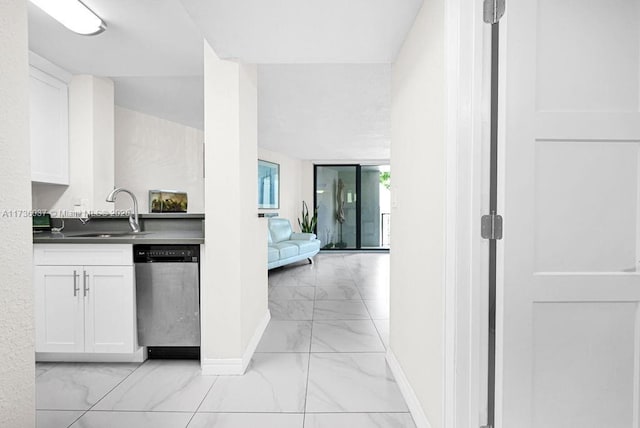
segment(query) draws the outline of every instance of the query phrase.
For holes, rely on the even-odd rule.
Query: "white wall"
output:
[[[267,303],[267,285],[266,220],[257,218],[257,84],[255,67],[219,59],[209,45],[205,41],[205,189],[207,196],[205,203],[205,239],[201,288],[202,324],[202,364],[204,374],[240,373],[251,355],[252,339],[261,335],[268,312]],[[265,245],[255,245],[261,241]]]
[[[106,201],[106,197],[113,188],[115,180],[115,157],[114,153],[115,133],[114,100],[114,82],[109,79],[91,76],[94,100],[92,104],[93,110],[92,130],[93,144],[93,200],[90,207],[95,210],[113,210],[113,204]]]
[[[302,161],[301,166],[301,196],[302,200],[308,201],[308,204],[313,204],[314,197],[315,193],[314,180],[314,163],[310,161]]]
[[[298,230],[297,220],[301,215],[302,205],[302,201],[305,200],[311,211],[313,204],[313,199],[303,199],[302,192],[303,174],[302,176],[303,161],[288,156],[281,153],[268,150],[263,148],[258,148],[258,159],[276,163],[280,165],[280,209],[261,209],[260,212],[278,212],[280,217],[289,219],[295,230]]]
[[[445,127],[444,0],[426,0],[401,50],[392,70],[392,129],[391,170],[393,174],[392,203],[392,221],[390,343],[391,350],[397,359],[432,427],[439,428],[443,426],[444,306],[443,302],[445,241]]]
[[[134,193],[138,199],[140,213],[149,213],[148,190],[157,189],[178,190],[188,192],[188,212],[199,213],[204,212],[204,193],[203,160],[204,135],[203,131],[153,116],[116,106],[115,111],[115,187],[124,187]],[[131,201],[124,197],[116,201],[116,208],[125,210],[131,208]],[[217,174],[214,167],[212,173]]]
[[[114,186],[114,87],[112,80],[88,75],[75,75],[69,85],[69,149],[70,177],[69,186],[50,185],[39,183],[33,183],[33,208],[52,210],[73,210],[75,206],[81,206],[83,210],[95,211],[100,210],[110,211],[114,209],[113,204],[105,202],[105,198]]]
[[[32,269],[31,219],[26,213],[31,207],[30,158],[28,120],[29,111],[28,96],[28,79],[27,8],[26,0],[0,0],[0,92],[0,209],[3,213],[15,210],[25,211],[25,216],[0,216],[0,226],[3,235],[0,241],[0,254],[3,260],[0,278],[0,391],[0,426],[28,428],[35,426],[35,383]]]

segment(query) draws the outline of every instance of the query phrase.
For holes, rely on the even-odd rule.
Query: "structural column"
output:
[[[266,226],[263,219],[257,218],[257,75],[255,66],[220,60],[205,40],[204,58],[205,108],[205,234],[204,255],[202,259],[201,305],[202,309],[202,365],[204,374],[242,374],[246,368],[269,319],[267,300],[267,275]]]

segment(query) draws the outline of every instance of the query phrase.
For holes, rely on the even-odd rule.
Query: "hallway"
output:
[[[37,364],[37,391],[38,427],[136,427],[303,428],[370,428],[415,428],[413,421],[385,360],[389,326],[389,255],[381,253],[323,253],[317,256],[314,265],[301,264],[272,271],[269,275],[269,302],[272,318],[245,376],[201,376],[198,362],[150,360],[142,364]]]

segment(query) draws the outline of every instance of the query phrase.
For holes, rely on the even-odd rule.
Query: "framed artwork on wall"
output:
[[[274,163],[262,160],[258,160],[258,209],[279,209],[279,164]]]

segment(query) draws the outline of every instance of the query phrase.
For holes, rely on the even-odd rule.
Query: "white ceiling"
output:
[[[240,59],[246,63],[390,63],[394,61],[397,53],[421,5],[423,0],[236,0],[181,0],[185,7],[221,59]]]
[[[29,5],[29,33],[31,50],[74,74],[84,73],[114,78],[117,105],[203,129],[203,35],[221,57],[250,63],[271,64],[320,64],[301,66],[268,65],[260,67],[260,145],[304,159],[325,159],[388,158],[388,116],[389,66],[379,64],[393,61],[421,5],[422,0],[159,0],[82,0],[107,23],[107,31],[95,36],[81,36],[70,32],[33,5]],[[346,66],[334,64],[372,64],[367,66]]]
[[[390,135],[390,64],[354,64],[308,65],[260,65],[258,71],[259,138],[261,147],[286,153],[296,158],[329,161],[343,160],[370,161],[389,159]]]

